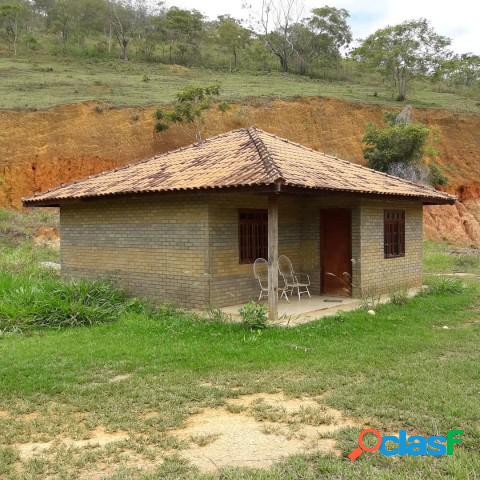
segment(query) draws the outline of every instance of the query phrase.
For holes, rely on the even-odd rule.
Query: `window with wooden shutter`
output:
[[[248,210],[239,210],[239,260],[241,264],[253,263],[258,258],[268,259],[268,211],[263,209],[250,209]]]
[[[385,258],[405,257],[405,212],[402,210],[384,210],[384,254]]]

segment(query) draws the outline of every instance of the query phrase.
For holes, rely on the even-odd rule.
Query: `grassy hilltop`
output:
[[[321,80],[299,75],[274,72],[269,73],[229,72],[137,61],[123,62],[111,60],[69,58],[43,55],[39,57],[0,58],[0,108],[7,109],[43,108],[88,100],[97,100],[117,105],[143,105],[170,102],[178,90],[187,84],[205,85],[219,82],[221,86],[222,98],[228,100],[237,100],[267,97],[291,98],[301,96],[321,96],[338,98],[351,101],[399,106],[403,103],[395,101],[391,88],[375,75],[353,72],[348,80]],[[480,103],[473,98],[458,91],[425,81],[417,81],[413,86],[407,103],[419,107],[439,108],[480,113]]]

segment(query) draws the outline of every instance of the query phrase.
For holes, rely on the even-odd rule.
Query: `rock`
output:
[[[58,271],[60,271],[61,267],[62,266],[58,263],[48,261],[44,261],[39,263],[39,265],[43,268]]]
[[[373,316],[377,314],[376,313],[374,310],[368,310],[367,314],[368,312],[368,314]]]

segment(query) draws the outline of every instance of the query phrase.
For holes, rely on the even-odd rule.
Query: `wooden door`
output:
[[[345,296],[351,295],[351,275],[352,271],[351,254],[351,210],[347,209],[339,209],[334,208],[321,210],[320,221],[320,248],[321,270],[321,290],[323,294]]]

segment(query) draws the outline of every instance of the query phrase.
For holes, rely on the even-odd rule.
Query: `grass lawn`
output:
[[[374,317],[362,310],[324,319],[294,328],[268,328],[260,334],[246,330],[242,325],[208,321],[166,307],[154,312],[128,307],[115,321],[89,327],[60,329],[30,329],[21,334],[3,334],[0,339],[0,478],[86,478],[143,479],[212,478],[235,479],[339,479],[374,478],[393,479],[476,478],[480,469],[480,349],[480,283],[467,279],[464,286],[436,280],[433,293],[424,294],[401,305],[379,306]],[[187,445],[173,434],[193,413],[223,405],[227,399],[253,393],[282,391],[289,397],[322,395],[325,404],[384,432],[396,432],[400,428],[426,435],[445,434],[448,429],[463,428],[463,443],[452,456],[439,458],[423,457],[386,458],[376,453],[363,455],[354,463],[343,457],[303,451],[266,469],[230,468],[213,474],[202,473],[181,457]],[[44,278],[31,264],[54,254],[11,236],[1,244],[1,275],[28,276],[40,289]],[[128,436],[120,442],[97,448],[68,448],[60,443],[53,443],[49,450],[21,461],[17,444],[66,438],[84,439],[100,427],[107,432],[127,432]],[[350,427],[336,432],[337,447],[345,456],[354,448],[360,428]],[[155,466],[144,470],[127,459],[140,457]],[[15,270],[16,260],[28,256],[31,261]],[[90,473],[101,464],[110,466],[101,475]],[[0,282],[0,301],[10,295]],[[159,456],[165,461],[154,465]]]
[[[229,100],[240,100],[252,97],[271,97],[290,98],[298,96],[324,96],[359,102],[383,104],[399,107],[399,103],[394,101],[390,90],[381,80],[367,76],[356,77],[356,81],[322,81],[300,76],[277,73],[264,74],[246,73],[227,73],[196,68],[137,62],[99,61],[40,56],[29,58],[0,58],[0,109],[42,108],[88,100],[98,100],[117,105],[140,105],[170,102],[178,90],[188,84],[206,85],[217,82],[221,84],[223,98]],[[435,91],[429,83],[419,83],[413,86],[408,103],[418,107],[444,108],[461,111],[480,112],[480,102],[476,99],[445,91]],[[149,80],[144,82],[145,74]]]

